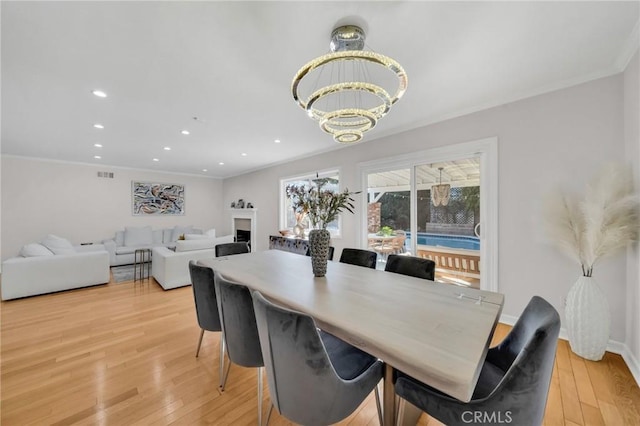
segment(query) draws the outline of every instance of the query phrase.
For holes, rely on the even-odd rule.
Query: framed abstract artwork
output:
[[[184,185],[178,184],[156,183],[132,181],[132,195],[133,215],[185,215],[185,203],[184,196],[185,190]]]

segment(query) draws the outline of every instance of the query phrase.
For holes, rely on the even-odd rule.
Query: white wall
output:
[[[638,50],[624,72],[624,132],[627,157],[631,159],[633,165],[636,191],[640,191],[640,59]],[[640,366],[640,249],[637,242],[628,250],[627,279],[626,297],[627,301],[627,319],[626,344],[636,364],[636,375]],[[640,381],[640,376],[636,376],[636,380]]]
[[[128,226],[151,225],[154,229],[179,225],[192,225],[197,228],[205,229],[222,226],[222,181],[208,178],[138,170],[29,159],[4,155],[1,160],[2,194],[2,238],[1,247],[3,259],[15,256],[24,244],[41,240],[49,233],[65,237],[75,244],[86,242],[96,242],[113,237],[115,231]],[[154,182],[178,183],[185,185],[185,216],[132,216],[131,180]],[[97,171],[113,171],[115,175],[114,179],[97,178]]]
[[[534,294],[545,297],[563,314],[563,299],[569,288],[581,273],[580,268],[554,249],[544,244],[537,215],[541,196],[557,185],[580,191],[603,161],[624,161],[623,114],[623,79],[622,74],[542,95],[409,131],[396,135],[288,163],[224,181],[224,201],[226,205],[239,198],[252,201],[258,209],[258,250],[268,249],[268,236],[278,231],[278,180],[283,177],[336,167],[342,168],[341,181],[351,190],[361,190],[357,163],[428,149],[433,147],[477,140],[494,136],[498,138],[499,178],[499,290],[507,296],[503,314],[518,316]],[[608,296],[612,314],[612,340],[625,340],[626,280],[624,253],[605,260],[595,269],[594,276]],[[343,247],[357,247],[360,215],[343,215],[344,237],[340,240],[332,240],[338,255]],[[334,143],[327,135],[327,144]]]

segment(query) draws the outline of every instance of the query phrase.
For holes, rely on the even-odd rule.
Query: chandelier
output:
[[[431,198],[434,206],[440,206],[438,205],[447,206],[450,199],[450,184],[442,184],[442,173],[443,167],[439,167],[440,177],[438,185],[433,185],[431,188]]]
[[[353,25],[344,25],[334,29],[331,36],[330,48],[331,52],[308,62],[294,76],[291,89],[294,100],[304,109],[311,118],[319,122],[320,128],[333,136],[336,142],[348,144],[358,142],[362,139],[365,132],[375,127],[378,121],[388,113],[392,105],[400,99],[407,87],[407,76],[402,66],[393,59],[369,50],[363,50],[365,46],[365,34],[361,27]]]

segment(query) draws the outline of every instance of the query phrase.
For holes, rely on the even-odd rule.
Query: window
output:
[[[307,186],[315,185],[313,180],[318,178],[323,179],[329,179],[323,188],[335,192],[340,191],[339,180],[339,170],[330,170],[326,171],[288,178],[280,180],[281,205],[280,220],[280,229],[292,229],[296,224],[296,217],[290,201],[287,197],[286,188],[288,185]],[[340,216],[338,219],[330,223],[327,227],[333,237],[340,235]],[[305,218],[302,223],[306,230],[310,230],[309,218]]]

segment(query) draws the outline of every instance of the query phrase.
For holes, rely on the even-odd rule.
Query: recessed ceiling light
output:
[[[282,142],[278,139],[275,139],[274,141],[275,143],[279,143]]]
[[[98,90],[93,90],[92,93],[96,96],[102,98],[106,98],[107,96],[107,95],[104,91]]]
[[[95,154],[94,159],[101,159],[101,156],[97,155],[96,156]]]
[[[171,147],[167,147],[169,146],[165,147],[164,146],[164,150],[169,151],[171,150]]]
[[[248,153],[243,153],[245,152],[241,153],[241,156],[245,156],[246,158],[247,154]]]
[[[159,162],[159,159],[157,158],[153,158],[154,163],[155,162]]]
[[[92,126],[95,128],[100,129],[104,129],[104,126],[101,124],[97,123]]]
[[[103,145],[98,143],[96,143],[95,142],[94,147],[101,148],[103,147]]]
[[[189,135],[191,133],[187,130],[183,130],[182,129],[181,134],[185,135]]]
[[[206,172],[209,170],[205,169],[202,169],[202,172]]]
[[[226,164],[223,162],[219,162],[218,164],[222,166],[222,165]]]

